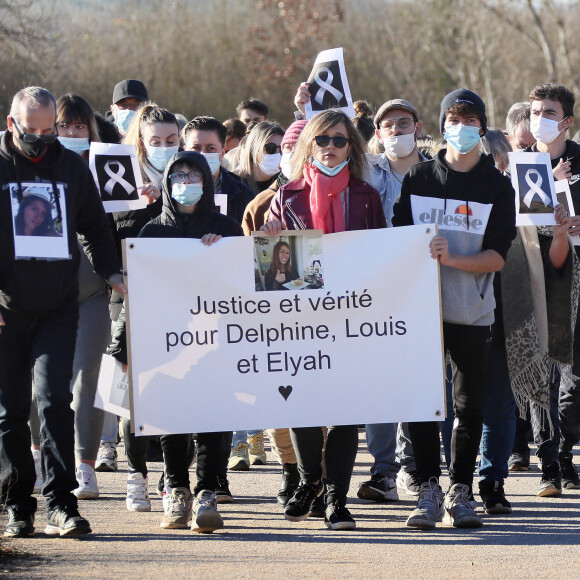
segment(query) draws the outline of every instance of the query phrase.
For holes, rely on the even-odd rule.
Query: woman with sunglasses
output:
[[[164,435],[160,437],[164,460],[164,475],[166,490],[164,494],[164,514],[159,527],[166,529],[177,529],[188,528],[190,520],[192,532],[210,532],[223,527],[223,522],[216,505],[215,491],[219,484],[218,477],[225,469],[227,454],[231,441],[231,432],[199,433],[197,440],[197,482],[192,497],[188,470],[191,460],[189,453],[192,434]],[[162,183],[162,214],[151,221],[141,230],[139,237],[167,238],[196,238],[206,245],[210,245],[223,237],[243,235],[241,228],[234,220],[214,210],[214,182],[208,163],[202,154],[192,151],[184,151],[176,154],[168,162]],[[122,311],[108,352],[123,364],[127,364],[125,315]],[[145,479],[148,471],[143,457],[139,466],[129,463],[130,469],[138,469],[138,475]]]
[[[365,161],[365,143],[351,121],[342,111],[328,110],[320,113],[310,120],[300,135],[294,151],[292,181],[283,186],[273,198],[268,222],[260,229],[270,235],[278,235],[282,229],[322,229],[324,234],[344,231],[383,228],[386,224],[379,193],[361,179]],[[345,506],[358,444],[358,426],[333,426],[328,428],[325,456],[326,470],[326,498],[325,525],[333,530],[354,529],[356,524]],[[297,457],[301,483],[285,508],[285,518],[290,521],[301,521],[307,518],[316,499],[323,494],[325,485],[322,479],[322,451],[324,440],[322,427],[291,428],[291,438]]]
[[[238,165],[234,171],[246,185],[257,194],[265,190],[275,182],[280,172],[281,146],[284,130],[278,123],[265,121],[257,124],[244,139],[244,143],[240,147]]]

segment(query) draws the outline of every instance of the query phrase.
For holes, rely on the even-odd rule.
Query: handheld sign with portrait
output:
[[[265,236],[225,238],[207,248],[197,239],[142,238],[125,240],[125,263],[131,287],[128,299],[128,342],[132,389],[131,400],[135,434],[141,435],[287,427],[437,420],[444,418],[444,381],[438,265],[430,256],[429,243],[436,231],[432,225],[307,236],[298,244],[295,232],[282,232],[268,241]],[[302,279],[279,277],[277,285],[266,289],[258,274],[269,270],[278,253],[275,274],[295,271]],[[256,270],[257,254],[265,259]]]
[[[555,206],[558,204],[549,154],[534,152],[510,152],[509,155],[512,184],[515,191],[516,225],[520,226],[535,225],[555,225]]]
[[[15,258],[64,259],[70,259],[67,225],[65,191],[62,183],[56,183],[56,191],[53,184],[39,183],[8,183],[10,193],[13,223]]]
[[[323,51],[317,55],[311,74],[308,79],[311,101],[305,104],[305,111],[306,119],[309,120],[320,112],[332,108],[342,109],[349,117],[354,117],[355,113],[349,85],[346,73],[342,47]]]
[[[107,213],[124,211],[146,207],[147,202],[144,196],[140,196],[138,190],[143,184],[135,145],[112,144],[96,142],[91,142],[89,157],[89,165],[102,199],[104,208]]]
[[[571,194],[570,186],[568,180],[559,180],[555,182],[555,189],[558,203],[562,205],[565,211],[571,216],[575,216],[575,212]],[[575,235],[570,237],[572,244],[576,246],[580,245],[580,237]]]

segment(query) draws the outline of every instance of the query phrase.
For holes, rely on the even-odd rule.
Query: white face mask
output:
[[[280,153],[273,154],[264,154],[262,162],[258,164],[259,169],[261,170],[263,174],[269,177],[274,175],[279,172],[280,168],[281,157],[282,157]]]
[[[75,152],[80,155],[84,152],[90,149],[89,137],[83,138],[74,138],[59,136],[58,139],[64,147]]]
[[[384,146],[387,156],[398,158],[403,158],[409,156],[413,151],[415,147],[415,130],[413,133],[400,135],[392,137],[382,137],[382,142]]]
[[[179,150],[179,146],[161,147],[156,147],[145,145],[145,147],[147,154],[147,159],[152,166],[158,171],[162,172],[173,155],[175,155]]]
[[[284,176],[290,179],[292,171],[291,159],[292,157],[292,152],[283,152],[280,163],[280,168]]]
[[[202,153],[209,165],[211,174],[213,175],[217,172],[220,167],[220,153]]]
[[[558,129],[559,123],[568,118],[566,117],[561,121],[550,120],[541,116],[532,116],[530,123],[530,131],[535,139],[540,142],[546,144],[552,143],[560,134],[565,129]]]

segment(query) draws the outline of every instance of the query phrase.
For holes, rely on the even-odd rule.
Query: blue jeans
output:
[[[507,364],[505,349],[491,349],[485,376],[485,389],[483,413],[484,418],[480,452],[479,475],[482,480],[498,481],[502,483],[508,475],[508,462],[512,449],[515,435],[516,421],[516,405],[511,386]]]
[[[251,431],[239,431],[233,432],[232,444],[232,448],[236,446],[239,442],[247,443],[247,436],[252,436],[263,432],[263,430],[255,430]]]
[[[446,465],[448,470],[451,462],[451,442],[453,427],[455,416],[453,408],[453,401],[452,392],[453,388],[452,379],[452,373],[451,364],[446,364],[446,379],[445,383],[446,395],[446,419],[440,423],[441,438],[443,445]]]
[[[36,401],[40,422],[40,443],[42,455],[42,468],[45,482],[42,490],[48,510],[65,505],[77,506],[76,497],[71,493],[76,487],[74,451],[74,413],[71,407],[72,395],[70,389],[78,319],[78,303],[74,299],[60,309],[46,314],[18,313],[1,308],[5,324],[0,335],[0,457],[2,489],[2,498],[8,506],[14,506],[33,513],[36,508],[36,499],[32,497],[36,476],[30,447],[31,436],[28,424],[32,395]],[[31,393],[32,378],[35,384]]]
[[[370,470],[372,475],[380,474],[394,478],[399,470],[399,466],[396,461],[397,423],[382,423],[380,424],[369,424],[365,425],[366,430],[367,444],[369,452],[374,457],[374,463]]]
[[[415,459],[409,429],[409,425],[406,421],[397,425],[396,458],[397,462],[402,470],[408,473],[416,471]]]

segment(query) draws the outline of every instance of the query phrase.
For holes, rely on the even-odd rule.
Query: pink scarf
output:
[[[306,164],[303,170],[303,175],[310,188],[310,206],[314,228],[323,230],[323,234],[345,231],[346,228],[342,203],[340,193],[346,190],[350,179],[350,173],[348,163],[336,176],[330,177],[324,174],[316,167]]]

